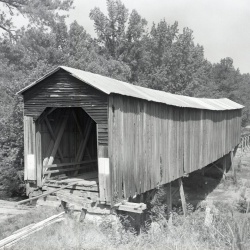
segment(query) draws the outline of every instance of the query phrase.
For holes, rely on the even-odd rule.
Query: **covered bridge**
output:
[[[25,161],[25,179],[31,190],[45,186],[57,186],[56,181],[82,178],[91,181],[91,185],[79,188],[97,196],[99,201],[111,204],[114,197],[127,198],[154,189],[157,185],[168,183],[184,175],[202,168],[230,153],[240,143],[241,114],[243,106],[228,99],[212,99],[196,98],[171,94],[134,85],[99,75],[63,66],[59,66],[54,70],[35,82],[20,91],[24,99],[24,139]],[[95,180],[96,186],[92,185]]]

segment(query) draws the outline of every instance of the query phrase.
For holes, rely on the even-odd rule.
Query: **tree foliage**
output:
[[[37,0],[0,0],[0,29],[6,32],[12,37],[14,36],[15,27],[14,24],[13,17],[20,15],[22,15],[28,19],[31,24],[36,25],[43,25],[50,26],[54,23],[56,19],[64,18],[66,16],[58,12],[68,11],[72,6],[73,0],[41,0],[43,1]]]
[[[250,108],[250,74],[241,74],[239,70],[234,68],[232,58],[224,58],[219,63],[213,64],[205,59],[203,46],[195,43],[193,33],[189,28],[179,29],[177,22],[170,24],[163,20],[149,27],[146,20],[135,10],[129,11],[120,0],[107,0],[107,16],[98,7],[91,10],[90,15],[98,38],[92,38],[86,31],[83,26],[79,25],[76,21],[67,26],[65,20],[66,11],[72,7],[72,1],[58,0],[33,1],[19,0],[0,0],[1,9],[0,16],[0,27],[7,32],[10,36],[1,33],[0,38],[0,166],[1,173],[0,184],[8,186],[12,193],[22,193],[24,187],[22,182],[23,158],[22,118],[23,106],[21,98],[14,95],[18,90],[37,79],[52,68],[59,65],[65,65],[100,74],[147,87],[179,94],[183,94],[191,96],[216,98],[227,97],[246,106],[244,110],[242,125],[248,124],[250,120],[249,114]],[[30,19],[30,25],[24,28],[12,30],[14,26],[13,17],[19,13]],[[15,40],[11,37],[15,33]]]

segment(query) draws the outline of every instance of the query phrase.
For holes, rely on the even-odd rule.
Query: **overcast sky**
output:
[[[121,0],[129,10],[136,9],[140,15],[148,21],[148,26],[151,27],[152,22],[158,23],[163,18],[170,24],[177,20],[180,28],[188,27],[194,31],[195,42],[204,46],[205,56],[210,62],[219,62],[221,58],[230,57],[234,60],[234,67],[239,68],[242,73],[250,73],[250,0]],[[74,0],[75,9],[71,11],[70,18],[71,21],[76,20],[92,35],[94,35],[93,22],[89,18],[89,11],[96,6],[100,8],[104,12],[106,12],[106,0]]]

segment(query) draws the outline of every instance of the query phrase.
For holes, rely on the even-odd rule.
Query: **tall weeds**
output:
[[[159,191],[151,202],[151,208],[149,212],[149,218],[138,236],[136,232],[129,224],[129,221],[124,216],[123,223],[117,217],[111,216],[102,218],[101,222],[96,222],[85,220],[82,224],[69,217],[64,223],[51,226],[30,237],[12,248],[13,249],[37,250],[52,249],[68,250],[69,249],[167,249],[183,250],[203,249],[216,249],[221,250],[225,249],[244,250],[250,249],[250,218],[248,214],[239,212],[236,207],[224,203],[204,204],[194,211],[190,206],[190,211],[186,217],[182,216],[182,210],[177,208],[170,213],[165,205],[161,203],[161,191]],[[205,225],[206,209],[209,205],[211,216],[211,224]]]

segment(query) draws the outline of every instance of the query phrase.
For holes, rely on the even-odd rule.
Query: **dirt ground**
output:
[[[225,183],[221,182],[220,183],[212,192],[208,194],[206,198],[207,200],[220,201],[232,202],[239,199],[241,197],[245,197],[247,201],[248,199],[250,202],[250,150],[243,152],[239,149],[236,155],[236,158],[240,159],[241,164],[237,167],[236,171],[237,181],[235,185],[230,185],[233,181],[231,177],[232,177],[232,170],[227,173],[226,181]]]
[[[244,152],[239,149],[236,154],[236,162],[240,161],[241,163],[236,169],[236,183],[234,182],[232,170],[229,170],[226,175],[226,181],[223,180],[223,175],[221,170],[213,166],[206,167],[205,170],[204,177],[201,171],[197,171],[197,173],[193,173],[189,175],[189,178],[184,178],[183,182],[184,184],[185,195],[187,199],[187,201],[196,207],[200,204],[201,201],[212,202],[217,202],[234,203],[240,200],[239,199],[244,197],[246,200],[250,201],[250,149]]]

